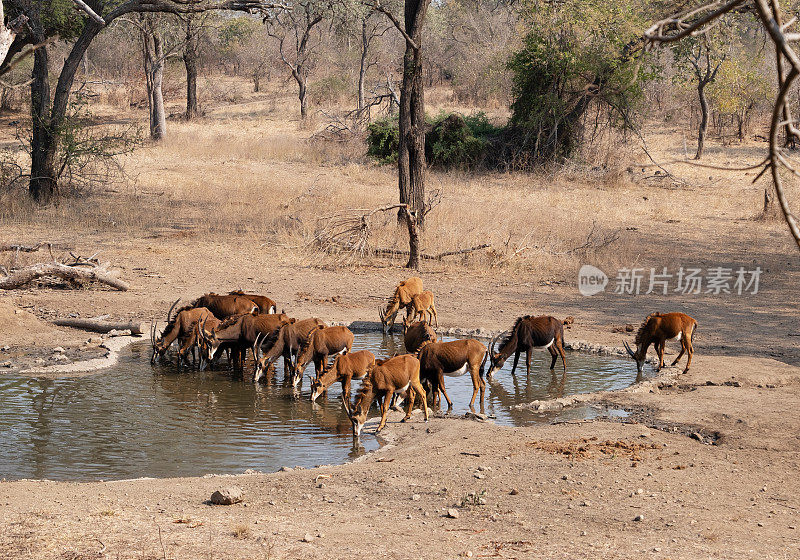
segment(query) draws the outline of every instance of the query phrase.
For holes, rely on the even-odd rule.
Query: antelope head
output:
[[[217,349],[221,342],[217,339],[216,334],[213,330],[209,332],[206,330],[205,325],[206,321],[204,320],[199,324],[198,335],[199,345],[201,357],[207,362],[211,362]]]
[[[625,340],[623,343],[625,347],[628,354],[636,361],[637,369],[637,374],[640,375],[642,374],[643,366],[645,362],[645,352],[641,351],[647,346],[639,342],[635,353]]]
[[[489,355],[490,367],[486,375],[487,379],[491,379],[495,372],[499,371],[503,366],[508,356],[504,357],[501,352],[497,352],[495,346],[501,335],[497,335],[491,339],[489,350]]]
[[[394,298],[387,306],[385,310],[379,307],[379,315],[382,325],[384,334],[388,334],[395,321],[396,316],[399,310],[400,302],[398,298]]]

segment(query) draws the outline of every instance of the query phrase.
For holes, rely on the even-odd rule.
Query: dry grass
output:
[[[312,244],[319,217],[354,208],[373,208],[397,200],[395,169],[365,160],[360,143],[339,144],[308,140],[314,131],[299,126],[291,95],[274,92],[248,96],[240,104],[219,106],[197,122],[170,121],[168,139],[157,145],[149,145],[126,157],[125,168],[134,179],[130,185],[63,201],[57,206],[41,209],[32,205],[23,192],[0,194],[0,221],[33,227],[65,228],[149,237],[176,236],[228,243],[239,239],[277,252],[284,261],[328,267],[342,265],[346,259],[318,251]],[[443,267],[479,269],[501,268],[526,272],[532,279],[553,279],[571,276],[581,263],[592,262],[602,267],[649,265],[652,258],[643,256],[635,238],[643,233],[656,236],[667,223],[669,231],[692,231],[694,235],[714,235],[714,220],[751,220],[761,208],[763,185],[752,186],[743,174],[676,165],[668,167],[685,182],[678,184],[657,174],[634,143],[623,149],[612,140],[596,147],[592,164],[571,166],[541,174],[463,173],[429,173],[428,191],[441,190],[441,203],[428,215],[423,250],[431,254],[490,242],[492,250],[449,260]],[[406,230],[398,226],[392,213],[374,215],[370,241],[373,247],[407,249]],[[765,146],[755,142],[741,146],[708,148],[708,163],[736,165],[758,161]],[[676,131],[652,130],[647,135],[651,152],[664,161],[682,157],[683,148]],[[619,240],[606,246],[581,249],[591,231],[597,239],[619,231]],[[101,105],[95,113],[144,120],[144,111],[123,113]],[[668,249],[658,257],[657,265],[667,265],[682,255]],[[447,98],[446,92],[432,96],[439,101]]]
[[[252,537],[252,532],[250,526],[246,524],[238,524],[232,527],[232,533],[234,538],[241,539],[246,539]]]

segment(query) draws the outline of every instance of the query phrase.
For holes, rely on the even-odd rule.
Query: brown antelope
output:
[[[258,306],[260,314],[277,314],[277,306],[275,301],[263,295],[251,294],[247,294],[240,290],[232,291],[227,295],[240,296],[250,300]]]
[[[182,364],[182,360],[188,351],[194,344],[193,334],[194,326],[199,320],[214,316],[205,308],[193,308],[189,306],[183,307],[176,313],[174,318],[171,317],[172,311],[180,300],[180,298],[173,303],[167,314],[167,325],[159,338],[156,338],[154,322],[151,331],[151,338],[153,349],[151,360],[152,365],[157,363],[176,339],[180,346],[178,362],[179,369]]]
[[[382,323],[384,334],[388,333],[394,324],[397,314],[401,308],[405,308],[407,316],[412,312],[410,308],[413,296],[422,293],[422,280],[418,277],[412,277],[399,283],[393,295],[389,300],[385,309],[379,309],[379,315]]]
[[[247,348],[251,348],[258,337],[268,337],[273,334],[284,324],[288,323],[292,320],[285,314],[266,314],[251,313],[242,315],[230,317],[221,323],[217,328],[209,331],[202,323],[200,333],[202,342],[202,346],[205,351],[205,357],[208,361],[212,360],[214,355],[222,344],[227,343],[234,345],[234,368],[241,371],[243,367]],[[257,358],[256,353],[253,358]]]
[[[679,340],[681,345],[681,351],[671,365],[675,366],[684,354],[688,354],[687,363],[683,373],[688,372],[693,356],[693,338],[698,324],[692,317],[680,312],[665,313],[652,313],[648,315],[640,327],[634,340],[637,346],[636,352],[632,351],[628,343],[623,342],[628,353],[637,362],[637,374],[641,375],[649,346],[653,343],[659,358],[658,371],[664,366],[664,356],[665,344],[667,340]]]
[[[312,331],[301,345],[298,354],[292,381],[295,388],[301,383],[303,372],[309,362],[313,361],[317,379],[324,373],[329,355],[334,354],[347,354],[353,346],[354,335],[347,327],[341,326],[320,327]]]
[[[426,393],[420,382],[420,361],[411,354],[404,354],[385,360],[379,360],[369,367],[367,374],[357,394],[350,417],[353,427],[354,438],[359,436],[367,419],[368,411],[375,397],[382,397],[382,415],[376,433],[380,432],[386,423],[390,402],[394,393],[408,390],[408,408],[403,423],[410,418],[416,394],[421,397],[426,423],[428,419],[428,410],[426,402]]]
[[[434,295],[432,291],[426,290],[420,294],[414,295],[410,306],[411,314],[407,315],[403,320],[403,330],[404,334],[410,325],[416,320],[425,321],[425,313],[428,312],[428,323],[435,323],[435,326],[438,327],[438,318],[434,302]]]
[[[551,316],[524,316],[518,318],[508,336],[501,342],[499,351],[495,351],[495,344],[500,337],[500,335],[492,339],[490,346],[490,356],[491,366],[486,377],[491,379],[494,374],[502,368],[506,360],[514,353],[514,359],[511,374],[514,375],[522,351],[526,351],[526,360],[527,374],[530,374],[532,352],[533,348],[547,348],[552,358],[550,369],[552,372],[559,354],[566,374],[565,353],[563,347],[563,322]]]
[[[258,382],[268,370],[272,363],[283,355],[284,361],[284,376],[288,379],[293,369],[293,364],[302,343],[315,328],[327,326],[324,322],[317,318],[310,318],[285,325],[280,329],[270,349],[258,358],[254,375],[254,382]]]
[[[404,345],[407,352],[415,354],[424,343],[437,341],[437,335],[427,322],[423,321],[419,321],[410,325],[406,330],[404,334]]]
[[[247,298],[236,295],[220,295],[213,293],[203,295],[192,303],[192,307],[205,307],[209,309],[213,315],[221,320],[226,319],[231,316],[258,311],[258,306],[252,301]]]
[[[434,400],[434,407],[438,406],[440,390],[448,403],[448,411],[454,406],[445,389],[444,380],[445,375],[453,377],[464,375],[469,370],[473,386],[473,393],[470,403],[470,409],[474,409],[474,403],[479,390],[480,392],[480,409],[483,414],[484,408],[485,382],[483,378],[484,366],[487,355],[487,349],[483,344],[473,338],[448,342],[427,343],[416,353],[420,363],[420,376],[422,380],[427,380],[431,383]]]
[[[342,355],[337,355],[331,367],[325,370],[323,374],[312,382],[311,402],[315,401],[333,384],[338,381],[342,386],[342,399],[345,410],[350,413],[350,391],[352,379],[362,379],[367,373],[368,368],[375,363],[375,357],[373,353],[365,350]]]

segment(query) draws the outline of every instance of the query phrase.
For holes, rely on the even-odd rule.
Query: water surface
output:
[[[123,351],[118,364],[92,375],[54,379],[9,375],[0,377],[0,477],[81,480],[192,476],[210,473],[240,473],[247,469],[273,471],[281,467],[341,463],[377,448],[380,442],[372,433],[364,433],[358,443],[352,440],[350,422],[342,408],[338,383],[315,405],[310,404],[308,382],[298,393],[284,384],[281,359],[275,379],[259,386],[233,379],[225,369],[203,372],[185,371],[179,374],[171,363],[153,367],[149,363],[149,345],[140,342]],[[524,354],[515,376],[510,376],[511,359],[486,387],[486,411],[498,424],[515,425],[594,416],[598,411],[585,407],[545,414],[513,409],[513,405],[558,396],[626,387],[635,380],[636,365],[620,358],[568,352],[566,377],[557,365],[554,376],[549,372],[550,353],[537,350],[530,376],[525,375]],[[353,350],[370,349],[380,358],[402,351],[402,338],[357,333]],[[444,380],[454,406],[453,415],[466,413],[472,393],[471,379],[468,375]],[[371,417],[379,415],[374,408]]]

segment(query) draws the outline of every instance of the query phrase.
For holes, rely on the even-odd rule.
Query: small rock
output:
[[[701,442],[705,441],[704,440],[703,436],[698,432],[694,432],[690,434],[690,436],[691,438]]]
[[[566,474],[561,477],[561,479],[567,481],[565,480],[569,480],[569,475]]]
[[[293,470],[291,467],[283,466],[279,469],[279,472],[288,472]]]
[[[634,519],[635,522],[640,522],[644,520],[644,516],[640,514],[641,515],[637,515]]]
[[[474,555],[473,554],[472,551],[466,551],[464,555],[465,557],[470,558]]]
[[[585,530],[580,532],[580,536],[587,536],[587,532]]]
[[[638,495],[639,495],[643,494],[644,490],[642,488],[638,488],[635,493]]]
[[[460,517],[460,513],[458,510],[454,508],[449,508],[451,509],[447,509],[447,516],[448,518],[457,519]]]
[[[0,351],[6,352],[10,350],[10,346],[7,345],[0,348]]]
[[[11,361],[5,361],[7,362],[0,363],[0,367],[7,368],[11,368],[13,365]]]
[[[474,473],[473,477],[474,476],[477,479],[484,479],[485,477],[485,475],[481,473]]]
[[[479,466],[477,469],[477,470],[482,472],[485,471],[490,471],[491,469],[491,467],[483,466]]]
[[[661,550],[661,548],[659,547],[654,547],[653,550],[655,552],[660,552]]]
[[[268,503],[269,505],[274,506],[276,505],[276,502],[271,500]]]
[[[406,519],[413,519],[412,515],[411,514],[407,514]]]
[[[757,525],[759,527],[764,527],[764,524],[760,522],[758,522]]]
[[[306,533],[302,539],[302,542],[309,543],[310,543],[314,540],[314,536],[309,533]]]
[[[418,494],[413,494],[411,498],[413,502],[414,501],[419,501],[421,498],[422,497]]]
[[[64,348],[59,346],[60,347],[55,347],[53,350],[54,353],[61,353],[65,352]]]
[[[323,538],[325,537],[325,533],[321,532],[318,532],[317,534],[317,538]]]
[[[591,502],[587,500],[585,500],[580,504],[585,507],[589,507],[591,506]]]
[[[215,491],[210,498],[211,503],[218,505],[230,505],[241,502],[243,499],[243,490],[237,486],[232,486]]]
[[[519,490],[516,488],[512,488],[510,492],[508,493],[511,495],[517,495],[519,494]]]

